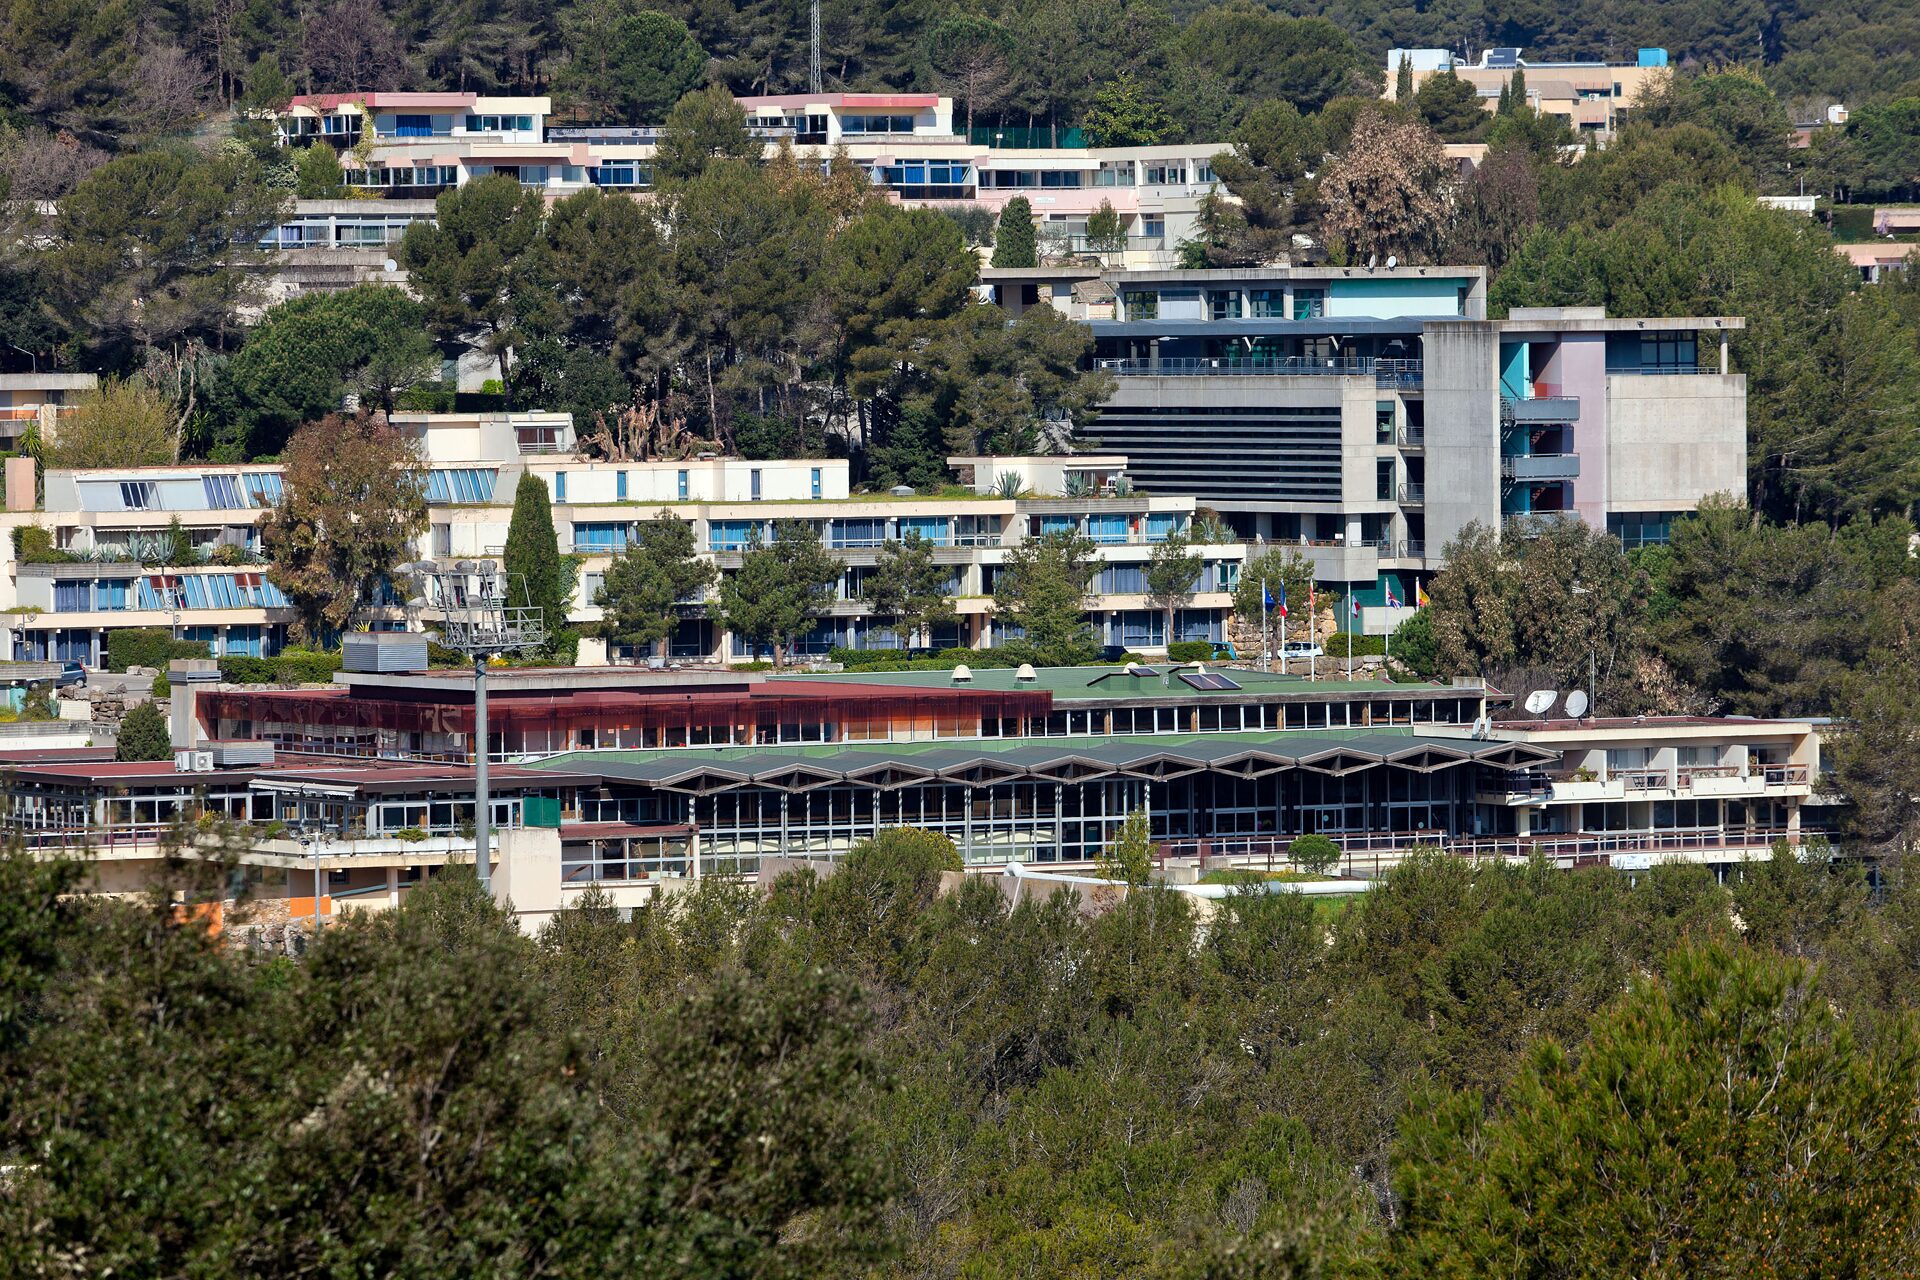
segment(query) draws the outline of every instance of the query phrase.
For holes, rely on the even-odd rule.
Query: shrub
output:
[[[1323,874],[1339,863],[1341,852],[1339,846],[1327,836],[1318,834],[1307,834],[1294,838],[1289,847],[1289,856],[1301,869],[1317,874]]]
[[[115,758],[119,761],[159,761],[172,757],[172,744],[166,719],[157,703],[149,700],[130,709],[121,723],[117,740]]]
[[[170,698],[171,694],[170,678],[164,671],[154,677],[151,692],[151,696],[155,699],[163,699]]]
[[[12,537],[16,561],[23,564],[46,563],[69,563],[77,561],[79,557],[55,547],[50,530],[32,525],[23,525],[13,528]]]
[[[32,685],[25,692],[19,716],[21,720],[38,721],[50,721],[58,718],[52,684],[43,682]]]
[[[228,655],[219,659],[218,666],[223,681],[239,684],[267,684],[274,682],[274,664],[273,660],[244,655]]]
[[[1178,662],[1202,662],[1211,658],[1214,648],[1212,641],[1175,641],[1166,646],[1169,659]]]
[[[282,651],[274,660],[276,683],[327,683],[332,681],[342,666],[343,658],[341,652],[290,647]]]
[[[206,642],[179,640],[164,630],[132,628],[110,632],[108,639],[108,667],[111,672],[123,673],[135,665],[163,671],[172,658],[207,658],[211,654]]]
[[[409,826],[398,830],[394,832],[395,837],[404,843],[419,843],[428,839],[428,833],[422,828],[415,826]]]

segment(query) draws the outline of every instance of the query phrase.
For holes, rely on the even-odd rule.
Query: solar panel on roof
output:
[[[1237,690],[1243,687],[1227,676],[1215,673],[1180,672],[1179,676],[1182,681],[1193,688],[1201,690]]]

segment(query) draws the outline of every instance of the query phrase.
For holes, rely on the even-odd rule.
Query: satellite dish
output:
[[[1578,719],[1586,715],[1589,709],[1589,697],[1584,691],[1576,690],[1567,695],[1565,709],[1570,718]]]
[[[1370,256],[1366,267],[1370,270],[1374,269],[1378,260],[1377,254],[1371,255]]]
[[[1556,690],[1544,689],[1530,692],[1524,701],[1525,709],[1531,714],[1538,715],[1547,711],[1559,697]]]
[[[1398,263],[1397,256],[1390,254],[1386,261],[1386,265],[1388,269],[1393,269],[1397,267]]]

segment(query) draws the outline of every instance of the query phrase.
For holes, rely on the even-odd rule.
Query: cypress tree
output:
[[[1031,204],[1024,196],[1017,196],[1008,202],[1002,211],[996,228],[995,245],[990,264],[995,267],[1028,268],[1037,266],[1037,243]]]
[[[1414,95],[1412,70],[1410,56],[1403,54],[1397,72],[1395,94],[1395,102],[1402,104],[1410,102]]]
[[[576,568],[573,560],[560,554],[547,485],[531,472],[522,474],[515,495],[514,509],[503,554],[509,607],[538,607],[552,647],[554,637],[566,627]]]
[[[1517,66],[1505,91],[1505,97],[1510,108],[1516,111],[1528,107],[1526,83],[1523,69]]]

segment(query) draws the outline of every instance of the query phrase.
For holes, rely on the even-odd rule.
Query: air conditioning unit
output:
[[[175,767],[177,772],[190,772],[197,773],[212,772],[214,768],[214,754],[211,750],[179,749],[175,753]]]

